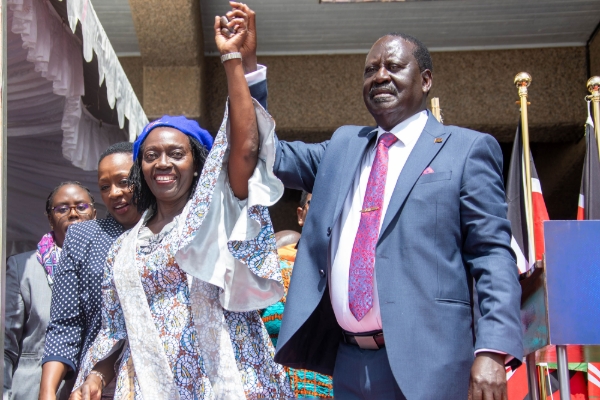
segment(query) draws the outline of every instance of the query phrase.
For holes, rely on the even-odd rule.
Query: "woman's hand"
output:
[[[236,2],[230,2],[232,10],[225,15],[228,20],[234,18],[233,11],[240,10],[248,16],[247,25],[247,35],[240,50],[245,74],[253,72],[257,70],[257,58],[256,54],[257,48],[257,36],[255,18],[255,12],[245,4]]]
[[[248,33],[248,15],[239,8],[242,4],[231,2],[233,10],[227,14],[228,16],[228,20],[227,24],[223,26],[221,21],[221,17],[217,16],[215,18],[215,23],[214,27],[215,31],[215,41],[221,55],[236,52],[241,52]],[[224,33],[222,28],[227,28],[231,34]]]
[[[91,374],[87,376],[87,377],[83,385],[80,386],[71,393],[69,400],[100,400],[102,392],[102,382],[100,378],[96,375]]]

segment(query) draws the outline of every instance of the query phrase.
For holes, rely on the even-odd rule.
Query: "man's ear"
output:
[[[429,69],[425,69],[425,70],[421,72],[422,80],[422,89],[424,93],[429,93],[431,89],[432,85],[432,73]]]
[[[303,227],[304,223],[303,208],[304,207],[297,207],[297,217],[299,226]]]

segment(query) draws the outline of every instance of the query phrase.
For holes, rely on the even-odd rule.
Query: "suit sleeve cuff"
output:
[[[482,352],[489,352],[498,354],[505,355],[505,365],[508,365],[514,358],[514,357],[502,351],[495,350],[491,349],[487,349],[483,348],[485,349],[479,349],[475,351],[475,356]]]
[[[258,63],[258,67],[256,71],[249,73],[245,75],[248,85],[249,86],[251,86],[262,81],[266,80],[267,72],[267,67],[263,65],[259,64]]]

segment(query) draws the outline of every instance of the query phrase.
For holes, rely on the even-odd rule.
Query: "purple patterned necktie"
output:
[[[363,202],[360,222],[353,246],[350,263],[348,288],[349,294],[349,308],[357,321],[361,321],[373,306],[373,281],[376,245],[378,238],[388,166],[388,148],[398,140],[396,136],[386,132],[379,138],[375,158],[371,169]]]

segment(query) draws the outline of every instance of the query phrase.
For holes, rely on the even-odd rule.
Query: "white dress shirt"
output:
[[[332,305],[339,325],[346,331],[355,333],[366,332],[382,329],[378,295],[374,276],[373,299],[372,309],[358,322],[349,309],[348,292],[349,269],[352,250],[360,221],[362,207],[369,176],[376,152],[376,143],[373,143],[367,150],[354,177],[353,183],[347,196],[339,219],[333,227],[331,238],[329,258],[331,267],[329,286]],[[408,158],[423,130],[427,122],[428,116],[427,111],[422,111],[407,119],[393,128],[390,132],[400,139],[390,147],[388,151],[389,156],[388,167],[380,224],[380,229],[398,178]],[[378,139],[385,131],[379,127],[377,134]]]

